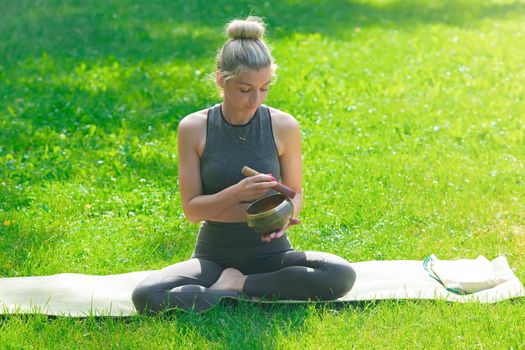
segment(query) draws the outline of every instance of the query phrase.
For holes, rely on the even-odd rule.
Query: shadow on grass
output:
[[[455,26],[469,26],[478,21],[487,18],[502,18],[509,14],[525,16],[525,3],[494,4],[487,1],[470,1],[462,0],[443,2],[415,1],[396,1],[380,6],[345,0],[324,1],[308,0],[288,2],[273,0],[256,2],[244,0],[232,2],[226,0],[210,2],[205,0],[191,1],[166,1],[152,3],[144,0],[131,3],[107,2],[99,0],[85,3],[40,2],[36,4],[32,1],[7,2],[4,6],[5,21],[0,27],[1,46],[5,62],[13,64],[24,59],[40,56],[43,51],[53,56],[61,56],[79,59],[113,56],[120,60],[135,61],[190,60],[213,57],[222,39],[222,28],[227,20],[252,14],[262,15],[269,24],[272,38],[280,39],[294,33],[320,33],[324,35],[338,37],[344,32],[353,31],[355,27],[384,26],[410,29],[420,24],[439,23]]]
[[[180,96],[182,92],[174,81],[172,93],[162,89],[157,82],[142,81],[139,85],[134,85],[132,81],[124,80],[121,87],[108,87],[103,91],[87,91],[70,85],[43,81],[36,83],[28,83],[20,81],[11,81],[4,91],[0,88],[0,93],[5,92],[6,107],[13,108],[14,116],[5,117],[11,119],[0,132],[0,143],[2,138],[16,137],[21,133],[33,130],[43,126],[48,126],[58,132],[76,130],[88,127],[93,124],[109,133],[113,128],[124,125],[142,133],[149,131],[156,132],[154,128],[161,124],[166,128],[176,130],[178,123],[182,117],[216,102],[214,96],[203,95],[198,91],[188,88],[186,97]],[[193,86],[200,89],[206,88],[206,82],[195,81]],[[23,123],[16,123],[17,118],[23,119]]]
[[[38,314],[0,314],[0,321],[7,325],[10,321],[19,322],[44,324],[43,327],[52,327],[55,322],[61,325],[75,324],[75,328],[95,328],[105,334],[106,330],[123,329],[115,326],[115,324],[125,324],[126,333],[143,332],[153,328],[160,338],[167,333],[175,337],[182,334],[198,339],[203,338],[207,342],[229,348],[273,348],[278,340],[278,335],[283,337],[299,334],[305,330],[305,321],[319,311],[310,304],[297,304],[293,305],[279,304],[266,305],[246,303],[240,303],[234,300],[227,301],[223,300],[220,304],[205,313],[199,314],[195,312],[173,311],[153,316],[145,316],[139,315],[120,317],[106,316],[73,317],[53,316]],[[170,331],[171,327],[176,327],[176,332]]]
[[[15,314],[17,315],[0,315],[0,321],[7,326],[12,320],[15,325],[21,322],[39,324],[42,331],[56,322],[62,327],[71,325],[75,327],[73,332],[94,330],[107,339],[109,330],[112,334],[124,331],[127,334],[155,334],[161,339],[181,336],[189,340],[202,339],[209,345],[219,345],[225,348],[272,348],[279,345],[279,341],[284,338],[299,339],[302,333],[311,333],[309,326],[323,322],[323,315],[327,312],[331,314],[340,312],[344,316],[344,311],[355,312],[365,316],[380,313],[382,309],[391,310],[406,309],[409,314],[419,315],[421,311],[423,315],[434,314],[428,310],[429,306],[441,316],[448,305],[452,310],[444,316],[462,310],[467,310],[467,314],[457,319],[465,319],[474,310],[479,313],[486,314],[483,310],[505,310],[505,308],[523,304],[523,299],[506,300],[495,305],[489,304],[468,305],[448,302],[440,300],[379,300],[356,302],[308,304],[262,304],[245,302],[229,301],[225,300],[221,304],[202,314],[181,311],[169,312],[154,316],[102,317],[73,318],[58,316]],[[115,327],[122,323],[126,327]],[[69,341],[67,335],[64,340]]]
[[[5,19],[0,25],[0,51],[3,55],[0,65],[0,79],[5,87],[0,92],[5,97],[0,103],[17,112],[16,103],[21,107],[20,116],[34,127],[48,125],[56,129],[75,129],[91,123],[111,130],[126,118],[138,132],[152,124],[160,126],[173,121],[177,124],[183,116],[212,103],[214,97],[184,90],[185,83],[195,79],[191,74],[169,86],[158,86],[148,80],[148,71],[144,72],[140,65],[147,64],[154,65],[168,62],[179,65],[199,63],[212,65],[216,51],[223,42],[222,30],[227,20],[252,13],[264,16],[269,25],[270,37],[276,40],[283,39],[295,33],[317,33],[339,39],[350,40],[346,35],[359,27],[376,26],[411,29],[419,24],[438,23],[461,26],[470,25],[486,18],[502,18],[511,13],[515,16],[525,13],[525,3],[498,4],[461,0],[434,4],[424,1],[396,1],[380,6],[345,0],[323,1],[308,0],[289,2],[270,0],[262,2],[242,1],[170,1],[158,2],[136,1],[132,4],[99,1],[84,3],[41,2],[36,4],[32,1],[7,2],[4,9]],[[83,73],[75,70],[82,64],[88,64],[88,71],[80,84],[97,84],[98,79],[116,79],[116,85],[95,91],[89,91],[67,83],[48,81],[47,75],[70,75],[73,80]],[[123,66],[135,68],[130,78],[122,78]],[[13,135],[0,135],[0,141],[5,144]],[[110,63],[119,62],[121,66],[115,67]],[[193,81],[196,86],[202,82]]]

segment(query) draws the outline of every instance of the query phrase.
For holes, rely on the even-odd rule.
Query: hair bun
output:
[[[250,39],[254,40],[258,39],[260,40],[263,38],[265,30],[265,25],[261,18],[256,16],[250,16],[243,20],[233,20],[227,24],[226,32],[229,38],[234,39]]]

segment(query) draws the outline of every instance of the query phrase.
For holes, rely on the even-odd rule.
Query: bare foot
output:
[[[221,290],[231,290],[235,291],[242,292],[245,280],[246,280],[246,276],[244,275],[238,270],[234,268],[226,268],[221,274],[218,279],[214,284],[209,287],[210,289]]]

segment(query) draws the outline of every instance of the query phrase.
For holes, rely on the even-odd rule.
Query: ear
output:
[[[217,70],[215,73],[215,78],[216,82],[219,87],[224,88],[224,78],[222,74]]]

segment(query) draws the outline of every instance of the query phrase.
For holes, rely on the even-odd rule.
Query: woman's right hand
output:
[[[237,190],[237,197],[239,202],[248,201],[252,201],[259,198],[265,194],[271,189],[277,185],[277,181],[273,176],[264,174],[247,177],[240,181],[235,185]]]

